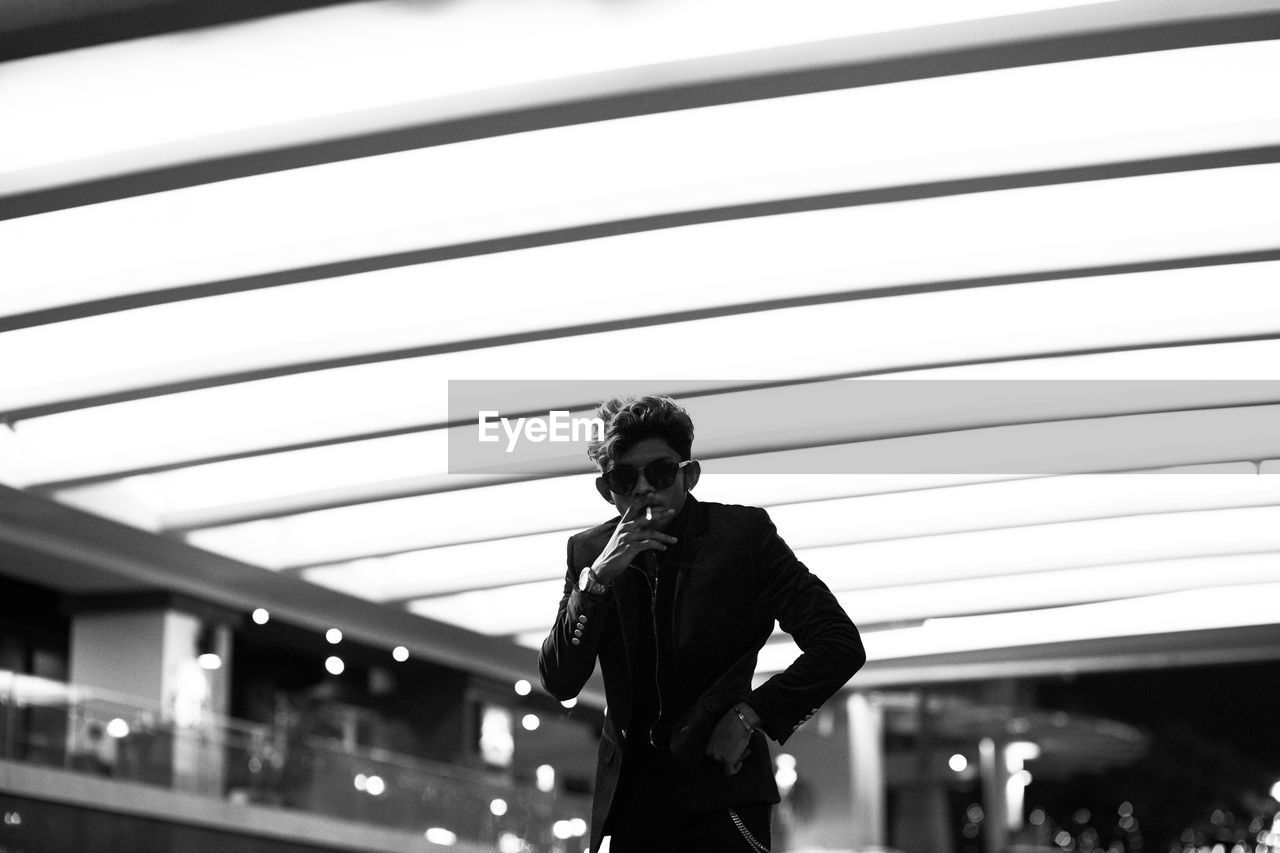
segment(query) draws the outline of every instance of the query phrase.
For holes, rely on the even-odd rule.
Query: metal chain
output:
[[[770,853],[769,847],[763,844],[752,835],[734,808],[729,808],[729,814],[733,822],[755,853]],[[769,808],[769,825],[770,835],[772,835],[773,827],[773,810],[771,806]]]

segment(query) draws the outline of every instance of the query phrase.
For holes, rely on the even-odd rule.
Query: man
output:
[[[608,707],[599,750],[590,843],[592,853],[611,835],[611,852],[769,850],[771,805],[779,800],[765,734],[781,744],[863,665],[866,657],[857,630],[826,586],[797,560],[762,509],[700,502],[690,494],[701,473],[691,454],[693,424],[686,412],[668,397],[607,400],[597,413],[606,423],[605,437],[587,451],[598,467],[597,490],[621,515],[569,539],[567,578],[556,621],[540,652],[543,687],[561,701],[576,696],[600,660]],[[754,691],[751,686],[758,652],[771,635],[775,620],[798,643],[803,655]]]

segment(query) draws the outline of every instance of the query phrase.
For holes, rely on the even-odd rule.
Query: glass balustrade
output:
[[[147,707],[130,698],[41,678],[0,671],[0,731],[4,732],[0,758],[255,805],[281,808],[415,832],[439,843],[468,842],[508,853],[560,849],[571,839],[584,839],[590,808],[589,796],[557,789],[547,790],[507,772],[447,764],[308,734],[285,727],[215,716],[192,709]]]

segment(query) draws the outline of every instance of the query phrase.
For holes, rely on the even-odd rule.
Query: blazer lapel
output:
[[[669,558],[677,567],[674,607],[674,619],[677,626],[681,625],[682,607],[690,580],[689,574],[697,564],[700,552],[705,542],[705,536],[707,527],[706,510],[691,494],[687,494],[684,510],[680,515],[685,516],[678,532],[673,532],[679,540],[675,547],[668,552]]]

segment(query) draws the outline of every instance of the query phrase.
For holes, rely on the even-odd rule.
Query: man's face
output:
[[[615,505],[621,515],[634,505],[638,505],[636,509],[666,507],[675,510],[671,518],[678,514],[685,502],[687,491],[696,483],[698,476],[698,464],[694,462],[679,471],[672,485],[660,490],[655,489],[642,472],[632,490],[625,494],[609,491],[601,485],[602,494]],[[610,468],[622,465],[640,468],[658,460],[680,461],[680,455],[661,439],[652,437],[641,440],[611,464]],[[659,529],[668,525],[670,518],[659,523],[655,520],[654,528]]]

